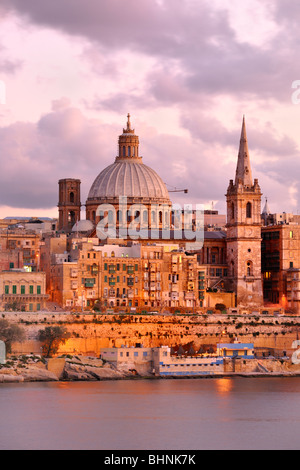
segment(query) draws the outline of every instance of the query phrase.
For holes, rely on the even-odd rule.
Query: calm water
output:
[[[101,450],[154,450],[269,449],[300,450],[300,378],[225,378],[215,379],[116,381],[77,383],[54,383],[0,384],[0,413],[1,419],[0,450],[10,450],[96,449]]]

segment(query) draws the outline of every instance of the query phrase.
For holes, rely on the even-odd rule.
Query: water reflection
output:
[[[0,412],[1,416],[0,449],[96,449],[156,449],[160,450],[173,449],[300,449],[298,438],[300,431],[300,378],[286,379],[241,379],[221,378],[219,379],[105,381],[101,382],[10,384],[0,384]]]
[[[219,393],[221,395],[225,395],[230,393],[232,391],[233,387],[234,379],[230,378],[219,378],[215,383],[216,389],[218,394]]]

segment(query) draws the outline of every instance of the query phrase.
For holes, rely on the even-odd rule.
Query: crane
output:
[[[188,193],[188,189],[179,189],[175,187],[173,188],[175,189],[169,190],[167,191],[170,192],[181,192]]]

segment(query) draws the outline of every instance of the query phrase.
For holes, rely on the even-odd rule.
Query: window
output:
[[[37,286],[37,294],[41,294],[41,286]]]
[[[9,268],[12,269],[14,268],[14,263],[12,262],[9,263]]]
[[[32,294],[34,293],[33,289],[33,285],[30,285],[29,288],[29,293]]]
[[[248,261],[247,264],[247,276],[252,276],[253,274],[253,263],[250,261]]]
[[[9,294],[9,287],[7,284],[5,287],[5,294]]]
[[[252,216],[252,206],[250,202],[248,202],[246,206],[246,216],[247,218],[251,218]]]
[[[234,203],[232,203],[231,206],[231,219],[234,219]]]
[[[25,294],[25,286],[23,285],[21,285],[21,294]]]
[[[12,287],[13,294],[16,294],[17,292],[17,287],[18,286],[14,285]]]

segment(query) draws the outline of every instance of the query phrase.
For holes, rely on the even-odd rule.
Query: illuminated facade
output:
[[[95,239],[88,242],[78,242],[77,249],[73,246],[72,252],[76,254],[76,261],[72,261],[61,258],[61,263],[58,259],[50,268],[50,290],[51,300],[56,301],[65,307],[90,309],[95,307],[101,309],[112,308],[138,310],[148,309],[162,311],[166,308],[172,309],[188,308],[192,310],[196,307],[203,305],[205,288],[205,269],[197,264],[197,255],[188,255],[181,251],[175,246],[162,245],[158,246],[145,246],[138,244],[131,247],[115,245],[99,245]]]

